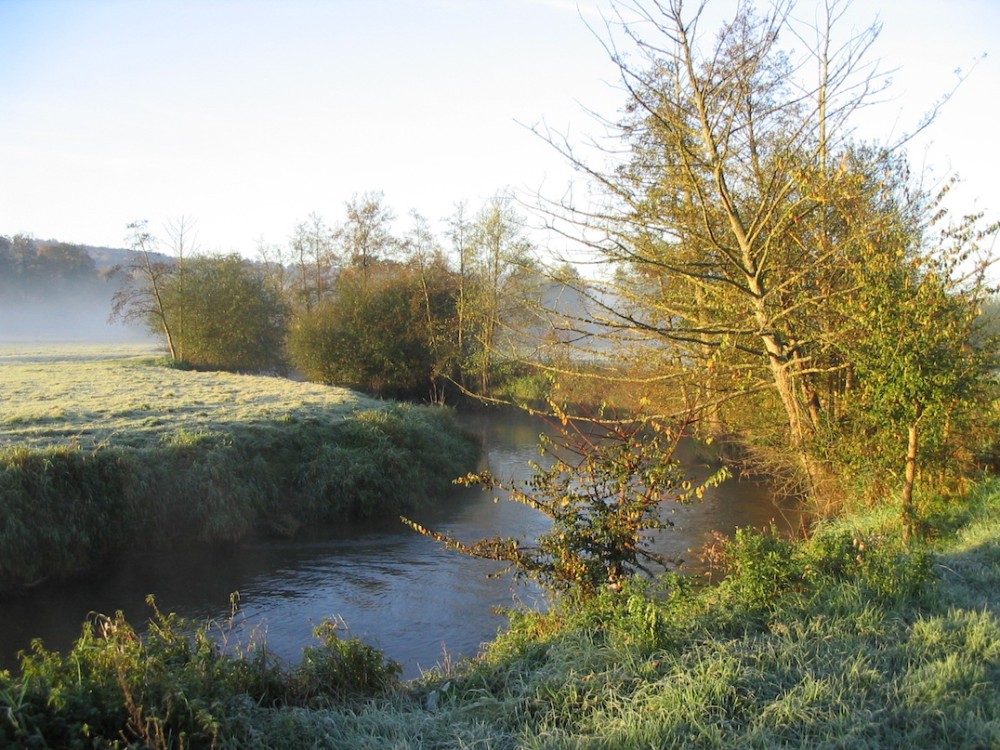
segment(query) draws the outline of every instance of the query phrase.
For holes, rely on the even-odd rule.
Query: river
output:
[[[335,617],[346,623],[347,632],[385,650],[387,656],[403,664],[406,679],[447,660],[475,654],[506,622],[493,608],[544,605],[534,588],[515,585],[509,577],[491,578],[501,565],[456,554],[394,521],[375,525],[318,529],[290,540],[262,540],[230,549],[187,549],[147,556],[134,555],[80,583],[43,586],[2,603],[0,623],[0,669],[16,666],[15,652],[27,648],[32,638],[41,638],[48,649],[68,649],[89,613],[124,611],[130,622],[139,625],[150,615],[145,596],[153,594],[160,610],[200,621],[213,619],[231,647],[237,647],[254,637],[266,636],[269,650],[287,660],[296,660],[303,646],[313,644],[312,629],[325,618]],[[698,572],[698,561],[688,550],[698,550],[716,530],[728,534],[740,526],[765,526],[773,520],[783,528],[795,528],[799,516],[776,508],[762,483],[731,479],[708,492],[701,503],[671,508],[674,527],[657,538],[656,550],[687,559],[687,570]],[[493,496],[477,489],[457,487],[432,508],[413,516],[422,524],[469,542],[488,535],[535,537],[547,527],[547,519],[528,507],[508,501],[493,502]],[[467,426],[484,441],[483,466],[504,479],[530,476],[529,461],[538,459],[538,435],[545,425],[521,414],[494,413],[464,417]],[[687,449],[685,459],[691,477],[706,476],[710,470]],[[231,595],[238,593],[238,612],[231,618]]]

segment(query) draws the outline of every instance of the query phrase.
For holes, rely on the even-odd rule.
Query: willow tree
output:
[[[745,433],[764,452],[795,468],[804,489],[815,497],[829,491],[834,473],[824,459],[820,437],[833,421],[830,411],[837,393],[850,386],[849,348],[843,344],[838,317],[866,282],[864,269],[876,256],[880,267],[903,263],[918,250],[926,224],[908,198],[909,174],[898,154],[903,142],[884,147],[865,147],[852,140],[854,116],[884,81],[867,55],[880,30],[876,25],[837,43],[834,30],[848,5],[832,0],[820,4],[819,22],[804,29],[792,20],[793,0],[778,0],[762,15],[743,3],[713,39],[703,32],[704,1],[689,14],[682,0],[638,2],[617,4],[619,27],[632,52],[621,54],[612,32],[608,48],[618,66],[627,99],[624,117],[610,125],[625,147],[612,152],[616,163],[595,166],[567,143],[549,135],[550,142],[597,183],[605,200],[588,207],[558,203],[547,206],[554,228],[582,240],[623,271],[592,295],[608,330],[627,329],[656,343],[637,349],[644,363],[662,362],[661,376],[695,399],[685,405]],[[785,52],[789,40],[808,49],[798,61]]]

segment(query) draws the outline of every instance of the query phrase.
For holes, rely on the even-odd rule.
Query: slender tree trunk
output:
[[[901,510],[903,525],[903,542],[908,545],[915,532],[916,516],[913,500],[913,494],[916,476],[918,449],[918,425],[922,412],[922,405],[918,403],[915,406],[915,417],[908,427],[908,436]]]
[[[712,364],[713,347],[707,343],[700,347],[702,355],[705,359],[707,364],[701,377],[701,381],[697,386],[699,394],[696,398],[700,398],[700,403],[695,403],[694,407],[701,411],[708,435],[719,436],[725,431],[720,411],[720,406],[717,400],[716,376]],[[704,290],[700,285],[695,285],[694,292],[699,326],[707,329],[711,323],[703,313],[707,303]]]
[[[166,339],[171,360],[178,361],[180,356],[168,318],[166,304],[163,298],[158,279],[157,271],[155,270],[147,252],[143,250],[143,255],[152,293],[156,307],[156,314]]]

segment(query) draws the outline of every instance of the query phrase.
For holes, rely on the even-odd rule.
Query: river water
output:
[[[477,654],[481,645],[494,637],[506,620],[493,609],[518,605],[545,606],[538,592],[504,577],[488,577],[502,566],[454,553],[394,521],[375,525],[318,529],[290,540],[264,540],[225,550],[203,549],[131,557],[81,583],[43,586],[0,604],[0,669],[16,666],[15,654],[38,636],[48,649],[67,649],[79,634],[82,622],[93,612],[111,614],[120,609],[138,627],[150,616],[145,596],[154,594],[159,609],[199,621],[214,620],[230,645],[234,647],[264,635],[269,649],[286,660],[296,660],[304,646],[314,643],[311,630],[325,618],[341,618],[349,633],[385,650],[387,656],[403,664],[405,679],[451,659]],[[799,522],[796,512],[778,510],[762,483],[731,479],[708,492],[701,503],[671,508],[674,527],[657,538],[656,551],[687,559],[686,569],[698,573],[698,560],[689,550],[701,549],[715,530],[728,534],[740,526],[762,527],[773,521],[783,528],[794,528]],[[493,495],[474,488],[458,488],[413,519],[467,542],[489,535],[533,538],[546,529],[548,520],[528,507],[508,501],[493,502]],[[520,414],[493,413],[466,417],[466,425],[483,440],[482,466],[500,478],[530,477],[528,462],[539,458],[537,443],[544,424]],[[688,447],[683,458],[692,479],[711,473]],[[238,592],[237,614],[231,617],[231,597]]]

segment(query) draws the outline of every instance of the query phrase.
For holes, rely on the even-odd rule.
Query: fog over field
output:
[[[148,339],[148,334],[140,327],[124,325],[120,322],[108,323],[113,289],[109,283],[105,296],[81,289],[61,289],[49,299],[0,299],[0,342],[40,341],[59,342],[75,342],[79,341],[106,342],[138,341]]]
[[[150,338],[143,328],[109,321],[114,293],[120,288],[121,278],[111,270],[126,259],[128,251],[70,245],[52,240],[43,241],[17,236],[11,239],[0,235],[0,342],[63,341],[118,342],[144,340]]]

